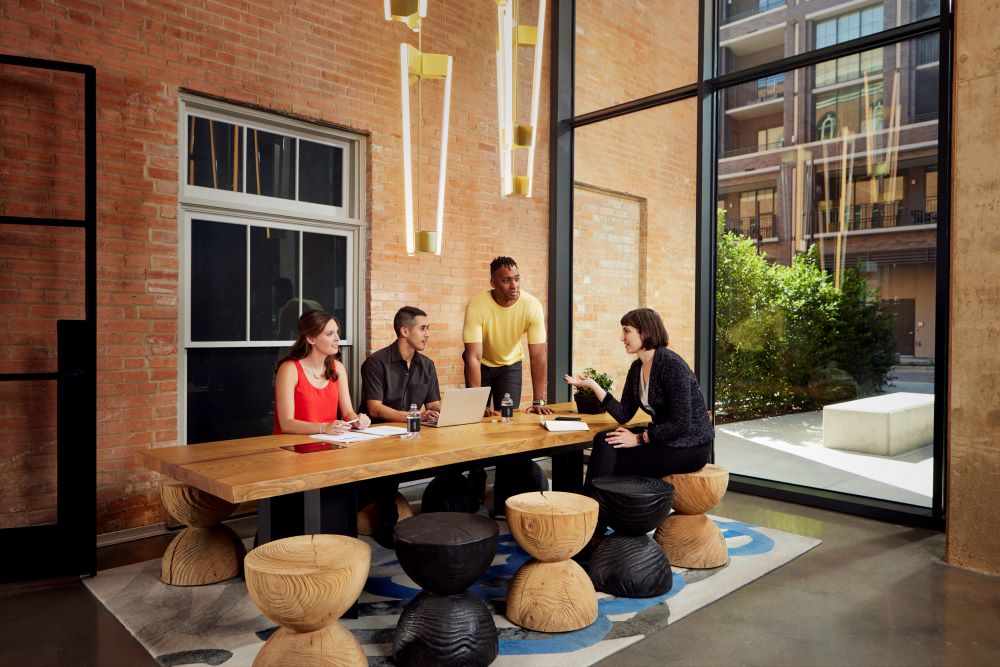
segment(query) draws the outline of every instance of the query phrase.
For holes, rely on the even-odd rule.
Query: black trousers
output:
[[[634,475],[646,477],[661,477],[672,474],[693,472],[700,469],[709,462],[711,451],[711,443],[695,447],[672,447],[654,444],[649,444],[628,448],[616,448],[607,442],[607,435],[615,429],[599,432],[595,438],[587,469],[583,491],[589,495],[592,487],[592,480],[598,477],[610,475]],[[641,432],[640,428],[629,429],[634,433]]]
[[[530,490],[541,490],[536,482],[535,463],[531,459],[515,462],[496,464],[494,490],[494,513],[505,514],[505,490],[519,492]],[[519,361],[508,366],[492,367],[481,364],[481,386],[490,386],[493,409],[499,411],[505,394],[509,394],[513,402],[513,409],[519,408],[522,386],[522,362]],[[472,468],[470,472],[470,478],[481,498],[485,496],[486,473],[482,468]],[[497,495],[498,489],[503,493]]]

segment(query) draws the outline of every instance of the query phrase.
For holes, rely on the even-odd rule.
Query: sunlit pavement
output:
[[[890,457],[828,449],[823,446],[822,411],[816,411],[719,425],[716,429],[715,449],[717,462],[736,474],[889,500],[927,507],[931,506],[933,481],[933,447],[929,445],[894,457]],[[934,367],[924,366],[894,367],[888,392],[912,392],[933,394]]]

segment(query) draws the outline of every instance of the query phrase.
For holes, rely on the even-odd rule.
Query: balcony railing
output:
[[[872,204],[859,204],[851,206],[846,225],[846,231],[886,229],[937,223],[937,197],[890,201]],[[818,233],[827,233],[840,231],[840,207],[833,207],[828,209],[820,207],[813,210],[813,229]]]
[[[752,239],[760,240],[766,238],[771,238],[775,236],[775,214],[761,214],[757,216],[742,217],[738,220],[733,220],[727,219],[725,227],[726,231],[745,236]]]
[[[734,149],[723,150],[720,157],[724,158],[751,154],[777,148],[781,148],[784,144],[783,140],[780,140],[765,144],[759,144],[755,146],[732,148]]]
[[[731,2],[727,0],[721,0],[719,4],[720,8],[720,25],[724,25],[768,11],[775,8],[785,6],[787,0],[735,0]]]
[[[731,87],[726,90],[726,109],[728,110],[751,105],[784,97],[784,89],[785,75],[782,73]]]

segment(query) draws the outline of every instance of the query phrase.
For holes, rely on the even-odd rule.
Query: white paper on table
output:
[[[589,427],[587,423],[580,421],[565,421],[547,420],[542,422],[548,431],[554,432],[573,431],[588,431]]]
[[[360,433],[370,434],[380,437],[399,435],[406,434],[406,428],[386,425],[381,425],[379,426],[374,426],[358,431]]]

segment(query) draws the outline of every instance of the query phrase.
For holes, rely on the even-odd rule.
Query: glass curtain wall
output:
[[[937,16],[937,3],[905,1],[858,3],[816,0],[807,4],[775,5],[740,18],[728,14],[725,1],[717,4],[718,72],[754,67],[751,82],[724,76],[714,90],[715,252],[714,389],[716,425],[715,461],[750,482],[778,483],[841,493],[847,502],[888,501],[905,513],[940,507],[935,448],[935,391],[941,347],[938,315],[940,226],[938,178],[946,148],[939,149],[939,28],[872,48],[884,30]],[[836,55],[793,69],[781,67],[783,60],[832,46]],[[854,39],[853,48],[835,49]]]
[[[667,326],[671,347],[694,366],[696,243],[697,102],[696,98],[698,3],[679,2],[638,4],[629,0],[606,0],[600,3],[578,2],[575,8],[574,144],[572,202],[572,366],[577,374],[591,367],[613,379],[612,394],[620,396],[632,357],[626,354],[620,342],[620,317],[630,310],[646,306],[659,312]],[[634,109],[623,109],[646,97],[690,85],[688,98],[642,104]]]
[[[688,130],[697,123],[697,102],[692,98],[577,128],[575,135],[575,149],[573,201],[573,336],[572,357],[576,373],[590,367],[609,375],[614,383],[612,393],[619,398],[633,356],[626,355],[619,340],[622,314],[642,306],[656,310],[665,321],[672,349],[694,366],[696,209],[695,177],[697,152],[696,134]]]

